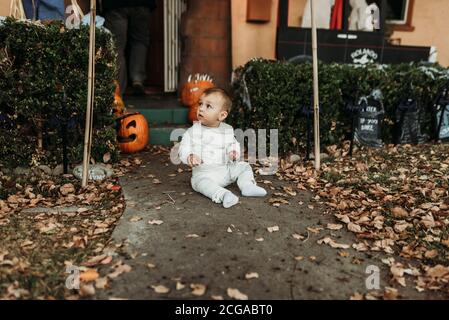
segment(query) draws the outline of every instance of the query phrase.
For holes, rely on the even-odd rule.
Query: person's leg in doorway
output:
[[[130,8],[129,33],[130,56],[129,61],[129,67],[130,79],[132,82],[134,90],[138,94],[144,94],[145,92],[143,84],[146,78],[147,55],[150,42],[150,27],[151,9],[147,7],[136,7],[134,8]]]
[[[119,83],[121,91],[121,95],[123,96],[125,92],[127,85],[127,67],[126,62],[125,51],[127,43],[128,25],[128,12],[126,8],[117,9],[109,10],[104,13],[105,22],[104,27],[110,30],[115,37],[118,55],[119,73]]]

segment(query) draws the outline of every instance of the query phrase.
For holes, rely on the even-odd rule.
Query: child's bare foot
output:
[[[250,197],[262,197],[267,195],[267,194],[266,190],[254,184],[252,184],[245,187],[241,190],[243,196]]]
[[[223,207],[225,208],[229,208],[235,205],[239,202],[239,198],[231,192],[229,191],[225,193],[223,199]]]

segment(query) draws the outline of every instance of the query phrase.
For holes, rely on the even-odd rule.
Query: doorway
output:
[[[181,40],[180,33],[181,15],[187,8],[187,0],[156,0],[157,8],[153,11],[150,23],[150,31],[151,37],[147,60],[147,79],[145,84],[147,88],[147,92],[158,94],[176,92],[178,88],[179,76],[179,68],[181,61]]]

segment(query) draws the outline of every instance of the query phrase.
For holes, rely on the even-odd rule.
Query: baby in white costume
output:
[[[224,187],[236,182],[243,196],[264,196],[268,193],[256,184],[251,166],[247,162],[240,161],[240,145],[234,136],[234,130],[231,126],[223,122],[228,115],[232,104],[231,100],[224,90],[217,88],[213,88],[205,91],[200,100],[197,115],[199,120],[185,132],[180,143],[179,156],[182,162],[193,167],[191,183],[194,190],[204,195],[217,203],[222,203],[225,208],[231,207],[238,203],[239,198]]]

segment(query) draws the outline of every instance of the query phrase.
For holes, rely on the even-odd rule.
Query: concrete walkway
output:
[[[334,249],[325,244],[318,245],[317,241],[329,235],[339,243],[350,244],[356,242],[354,235],[344,230],[334,231],[326,230],[327,223],[335,223],[334,217],[323,213],[325,208],[314,202],[310,193],[303,191],[289,198],[289,205],[282,205],[277,208],[268,203],[268,199],[276,192],[282,192],[282,186],[289,185],[273,177],[257,177],[257,181],[269,179],[276,190],[269,190],[269,196],[263,199],[251,198],[241,198],[241,203],[230,209],[225,209],[193,191],[190,186],[190,173],[186,166],[173,166],[166,155],[153,155],[148,151],[142,154],[143,160],[140,168],[122,178],[121,183],[126,199],[127,208],[113,234],[113,241],[120,242],[126,239],[128,244],[121,259],[132,267],[132,271],[122,275],[109,284],[111,288],[97,292],[97,298],[160,299],[209,299],[213,296],[220,296],[228,300],[227,288],[235,288],[252,299],[348,299],[356,292],[364,294],[370,291],[365,287],[366,269],[369,265],[377,265],[381,270],[381,293],[388,284],[389,272],[380,261],[382,254],[375,256],[350,249]],[[425,294],[418,295],[411,282],[408,289],[399,292],[409,298],[426,298]],[[192,294],[191,284],[201,284],[206,286],[206,293],[199,297]],[[151,286],[163,285],[171,290],[167,294],[156,293]],[[318,234],[307,232],[307,228],[323,228]],[[257,272],[258,278],[246,279],[245,275]],[[280,231],[270,233],[267,228],[278,226]],[[304,240],[294,239],[293,234],[305,235]],[[181,290],[176,289],[177,281],[185,285]],[[239,195],[237,186],[230,188]],[[186,171],[178,174],[179,167]]]

